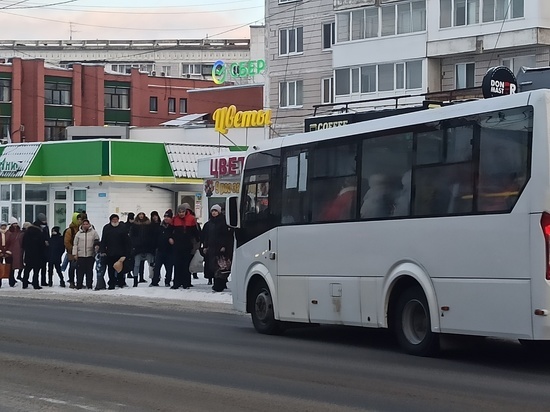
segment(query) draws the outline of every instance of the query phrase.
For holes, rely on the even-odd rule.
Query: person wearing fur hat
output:
[[[153,277],[154,255],[156,244],[155,238],[156,228],[151,222],[144,212],[139,212],[136,217],[129,232],[130,239],[132,247],[132,257],[134,261],[133,271],[134,277],[134,287],[137,287],[139,283],[145,282],[142,273],[138,282],[138,274],[140,274],[140,267],[142,263],[147,262],[149,267],[150,277],[151,279]]]
[[[23,251],[22,247],[23,233],[16,218],[12,217],[9,221],[10,225],[7,234],[10,239],[10,241],[12,256],[11,272],[10,274],[9,283],[10,287],[14,287],[16,283],[15,274],[15,270],[19,271],[17,277],[20,281],[22,278],[22,272],[24,267],[23,262]]]
[[[174,279],[172,289],[177,289],[181,287],[185,289],[192,287],[191,280],[191,274],[189,270],[189,265],[191,261],[194,241],[200,241],[200,234],[195,216],[192,214],[190,205],[186,202],[177,207],[177,214],[173,219],[173,224],[174,230],[172,239],[174,243],[173,247],[174,257]]]
[[[171,285],[173,266],[173,228],[172,223],[173,213],[171,209],[169,209],[164,214],[163,220],[158,229],[156,239],[156,252],[153,278],[149,286],[159,286],[161,269],[163,265],[166,271],[165,278],[165,286],[169,287]]]
[[[131,248],[130,239],[125,226],[121,225],[117,214],[112,214],[109,219],[109,223],[103,227],[100,248],[100,253],[104,254],[109,277],[108,286],[109,291],[115,289],[116,284],[120,287],[127,286],[125,280],[125,274],[128,270],[126,260],[131,255]]]
[[[213,288],[216,291],[223,291],[226,287],[227,280],[215,276],[219,268],[218,263],[218,259],[222,256],[231,259],[233,246],[232,235],[230,230],[225,221],[225,217],[221,212],[221,206],[215,203],[210,210],[211,216],[209,220],[204,226],[201,235],[201,251],[205,259],[204,277],[208,279],[208,284],[211,285],[214,283]]]

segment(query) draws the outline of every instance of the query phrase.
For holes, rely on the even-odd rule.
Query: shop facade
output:
[[[212,156],[198,159],[198,176],[203,179],[203,191],[204,199],[202,211],[202,216],[208,216],[210,208],[215,204],[218,204],[224,208],[227,197],[240,194],[240,183],[245,157],[245,151],[234,151],[222,153]]]
[[[67,227],[74,212],[86,211],[91,222],[99,230],[107,223],[109,215],[116,212],[125,221],[129,212],[144,212],[149,216],[154,209],[162,215],[169,208],[174,209],[183,202],[190,203],[200,221],[202,217],[203,180],[198,177],[197,171],[198,159],[205,156],[211,156],[228,149],[223,147],[142,142],[123,140],[88,140],[80,141],[11,144],[0,147],[0,219],[7,222],[11,216],[22,222],[33,222],[41,212],[46,215],[50,226]]]

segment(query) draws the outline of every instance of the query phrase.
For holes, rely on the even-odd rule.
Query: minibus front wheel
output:
[[[272,335],[281,333],[282,331],[281,322],[275,319],[272,295],[266,283],[262,280],[254,285],[251,296],[252,297],[251,314],[254,327],[259,333]]]

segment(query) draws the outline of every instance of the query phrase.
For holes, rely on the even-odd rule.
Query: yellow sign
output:
[[[232,105],[228,107],[218,108],[213,114],[213,118],[215,122],[215,130],[221,133],[226,134],[229,128],[236,128],[259,127],[267,126],[271,125],[271,109],[265,110],[237,111],[235,106]]]

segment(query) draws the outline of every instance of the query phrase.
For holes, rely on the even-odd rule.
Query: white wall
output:
[[[156,210],[161,217],[168,208],[173,208],[174,194],[168,191],[154,188],[148,189],[148,185],[143,183],[139,184],[113,183],[104,183],[100,186],[96,183],[91,185],[87,192],[87,213],[90,221],[101,236],[102,229],[109,221],[109,216],[114,213],[118,214],[123,222],[127,220],[127,213],[132,212],[136,214],[143,211],[149,218],[151,211]],[[105,197],[100,197],[100,193],[105,195]]]
[[[337,68],[379,63],[386,63],[416,59],[420,59],[426,57],[426,33],[423,32],[419,33],[412,33],[405,36],[397,36],[386,38],[365,39],[365,40],[336,44],[333,47],[333,65],[335,69]]]
[[[232,146],[233,142],[237,145],[251,145],[260,142],[269,138],[269,128],[230,129],[227,135],[231,141],[226,138],[212,128],[194,128],[190,129],[177,127],[153,127],[149,128],[140,128],[130,129],[130,140],[173,143],[183,143],[201,145],[215,145]]]

